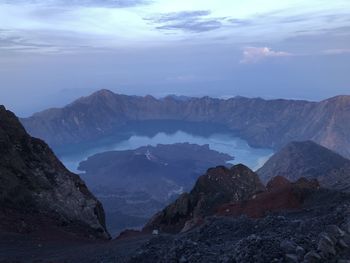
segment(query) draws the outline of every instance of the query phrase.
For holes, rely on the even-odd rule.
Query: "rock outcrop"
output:
[[[109,235],[106,230],[104,219],[104,211],[99,201],[91,194],[83,181],[76,175],[69,172],[55,156],[47,144],[40,140],[29,136],[14,114],[6,110],[4,106],[0,106],[0,230],[11,232],[34,232],[40,235],[56,235],[52,233],[62,232],[71,233],[83,237],[89,237],[107,239]]]
[[[244,216],[209,217],[198,227],[187,232],[174,235],[159,235],[146,243],[136,251],[129,262],[141,263],[152,262],[221,262],[254,263],[276,262],[315,263],[329,262],[333,263],[348,262],[350,255],[350,202],[349,194],[320,189],[312,191],[306,198],[300,209],[296,210],[275,211],[262,218],[251,218]]]
[[[206,97],[200,98],[189,98],[182,100],[170,96],[162,99],[157,99],[151,96],[142,97],[119,95],[107,90],[101,90],[88,97],[84,97],[61,109],[51,109],[35,114],[31,117],[21,120],[28,132],[34,136],[43,139],[53,146],[60,144],[65,144],[81,142],[98,138],[118,132],[120,128],[125,127],[132,121],[168,120],[185,121],[197,123],[209,123],[217,125],[223,125],[230,129],[232,133],[248,141],[253,146],[278,149],[291,141],[312,140],[345,156],[350,158],[350,139],[348,135],[350,128],[350,96],[339,96],[319,102],[314,102],[291,100],[266,100],[258,98],[248,98],[238,97],[225,100]]]
[[[291,142],[284,147],[267,161],[264,166],[257,171],[258,174],[262,180],[265,183],[278,175],[286,178],[291,181],[295,181],[302,177],[309,179],[317,179],[322,187],[344,191],[350,191],[350,160],[349,160],[334,152],[311,141],[305,141],[303,142]]]
[[[222,205],[218,210],[217,214],[225,216],[238,216],[245,215],[252,218],[261,218],[273,212],[277,212],[289,210],[296,210],[302,207],[305,199],[316,190],[320,188],[319,183],[315,180],[308,180],[303,177],[292,183],[285,178],[280,176],[277,176],[267,183],[266,191],[257,194],[248,200]]]
[[[206,174],[200,177],[197,181],[194,187],[190,193],[185,193],[179,197],[176,201],[154,216],[145,227],[143,231],[151,231],[155,229],[161,232],[167,232],[174,233],[192,228],[193,226],[201,223],[206,216],[214,215],[219,207],[223,204],[232,202],[236,202],[249,199],[255,194],[265,190],[265,188],[261,183],[257,175],[246,166],[240,164],[234,166],[230,169],[223,166],[219,166],[208,170]]]

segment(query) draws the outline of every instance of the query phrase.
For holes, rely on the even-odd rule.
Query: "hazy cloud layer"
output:
[[[156,29],[165,30],[181,30],[187,32],[193,32],[198,33],[202,32],[211,31],[222,27],[222,18],[208,18],[209,15],[211,15],[211,12],[207,10],[199,10],[197,11],[191,11],[177,12],[164,14],[150,18],[145,19],[149,21],[156,25]]]
[[[5,1],[2,1],[8,4],[33,4],[45,6],[65,6],[63,7],[72,6],[93,6],[102,7],[123,8],[132,7],[142,5],[149,4],[153,1],[149,0],[44,0],[46,1],[40,0],[9,0]]]
[[[5,30],[9,30],[6,34],[2,34],[0,48],[11,51],[46,52],[50,53],[79,51],[103,49],[107,50],[121,47],[157,45],[180,45],[183,41],[195,44],[220,42],[233,45],[238,49],[247,46],[272,46],[292,37],[322,35],[324,30],[336,30],[341,26],[350,26],[350,21],[347,15],[350,11],[350,2],[347,8],[344,0],[336,0],[330,4],[324,5],[311,5],[315,0],[311,0],[306,3],[288,4],[288,1],[281,4],[269,0],[263,5],[259,5],[259,0],[250,0],[235,7],[236,3],[224,0],[218,4],[208,0],[199,1],[193,0],[180,0],[175,2],[170,0],[25,0],[0,0],[0,26]],[[332,44],[327,38],[320,41],[330,43],[325,49],[344,49],[348,47],[339,46],[340,42],[334,40]],[[209,8],[196,9],[201,6]],[[241,5],[248,5],[244,9]],[[168,12],[173,9],[178,11]],[[289,50],[282,47],[282,50]]]
[[[250,0],[243,1],[221,0],[118,0],[0,0],[0,75],[1,83],[0,94],[1,102],[23,112],[34,111],[32,101],[47,103],[49,97],[58,100],[54,94],[63,88],[87,90],[106,88],[122,93],[143,95],[149,93],[156,95],[175,94],[195,95],[230,96],[240,95],[273,98],[281,97],[318,99],[349,92],[350,75],[348,71],[350,60],[350,0],[338,0],[279,1],[273,0]],[[41,110],[50,105],[40,105]]]
[[[89,50],[91,51],[95,49],[91,46],[87,45],[81,45],[81,43],[88,43],[88,39],[87,39],[82,36],[80,37],[76,34],[73,36],[71,32],[58,32],[54,33],[43,30],[39,31],[23,30],[5,30],[0,29],[0,52],[2,53],[7,52],[12,54],[16,52],[25,53],[55,54],[73,53],[82,52]],[[74,40],[78,40],[77,43],[74,43]]]
[[[324,50],[324,54],[333,55],[349,54],[350,54],[350,48],[346,49],[330,49]]]
[[[287,52],[281,51],[275,51],[267,47],[246,47],[243,52],[243,57],[240,62],[244,64],[256,63],[268,58],[284,57],[288,57],[292,56],[292,54]]]

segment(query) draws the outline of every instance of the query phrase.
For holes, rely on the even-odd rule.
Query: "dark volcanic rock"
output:
[[[244,200],[248,199],[258,192],[264,191],[264,187],[260,182],[258,176],[246,166],[240,164],[233,166],[231,169],[221,166],[207,170],[207,173],[199,178],[191,192],[181,195],[177,200],[155,216],[144,228],[145,231],[152,231],[154,228],[163,232],[178,232],[182,230],[187,230],[193,226],[201,223],[201,219],[207,216],[215,214],[218,208],[223,204],[231,202]]]
[[[320,182],[321,186],[337,190],[350,191],[350,160],[349,160],[334,152],[311,141],[306,141],[304,142],[294,142],[290,143],[274,155],[266,162],[264,166],[257,171],[263,182],[266,182],[275,176],[279,175],[285,177],[291,181],[295,181],[302,177],[309,179],[316,179]]]
[[[9,243],[0,238],[0,255],[7,250],[12,256],[3,259],[13,259],[5,262],[42,262],[93,263],[97,262],[112,263],[124,263],[128,262],[141,263],[187,262],[191,263],[214,262],[246,263],[287,262],[347,263],[350,256],[350,199],[350,194],[321,189],[317,189],[308,195],[300,210],[282,211],[269,214],[265,217],[256,219],[243,216],[237,217],[206,217],[202,225],[189,231],[174,235],[163,234],[152,236],[133,231],[127,231],[120,239],[109,242],[84,244],[69,243],[51,244],[38,249],[38,242],[30,246],[25,242]],[[333,242],[328,242],[335,250],[336,254],[327,254],[329,247],[319,245],[325,236]],[[15,244],[22,246],[24,250],[18,250]]]
[[[350,250],[340,241],[350,237],[350,231],[344,231],[346,223],[350,218],[350,201],[349,194],[320,189],[312,191],[306,198],[300,210],[272,213],[263,218],[253,219],[244,216],[238,217],[208,217],[202,225],[187,232],[174,235],[163,235],[154,238],[141,247],[128,262],[142,263],[151,262],[187,262],[191,263],[210,262],[252,263],[281,262],[302,262],[306,263],[313,262],[325,262],[336,263],[349,258]],[[326,235],[327,242],[323,241]]]
[[[270,181],[265,190],[256,175],[242,164],[231,168],[219,167],[211,169],[199,179],[193,191],[185,195],[154,218],[144,232],[126,231],[116,240],[106,243],[74,244],[51,244],[43,249],[33,249],[38,243],[30,244],[31,250],[25,249],[19,253],[13,251],[13,242],[3,245],[4,241],[0,238],[0,253],[7,250],[12,256],[7,259],[24,259],[24,262],[34,262],[28,260],[28,255],[38,262],[79,262],[84,263],[101,262],[110,263],[119,262],[140,263],[187,262],[191,263],[212,262],[252,263],[281,262],[320,263],[324,262],[335,263],[347,262],[350,257],[350,197],[349,193],[319,188],[316,180],[299,179],[295,184],[279,176]],[[257,201],[254,206],[261,205],[268,208],[270,203],[275,204],[284,196],[293,196],[299,202],[297,209],[287,207],[265,210],[264,217],[254,218],[248,217],[243,213],[223,217],[213,212],[221,202],[239,203],[246,206]],[[153,236],[149,234],[149,230],[160,229]],[[288,197],[282,204],[290,204]],[[273,194],[268,198],[260,198],[265,195]],[[15,244],[26,245],[26,241],[20,244],[17,240]],[[163,233],[173,231],[177,234]],[[186,230],[179,232],[184,226]],[[198,227],[186,227],[189,225]]]
[[[30,137],[26,132],[14,114],[8,111],[2,105],[0,107],[0,230],[12,232],[34,232],[44,235],[50,235],[49,231],[63,231],[75,233],[84,236],[91,236],[104,239],[109,237],[105,228],[103,208],[97,199],[91,194],[82,180],[76,175],[69,172],[55,156],[51,150],[43,141]]]
[[[315,180],[310,181],[304,178],[300,178],[297,182],[293,183],[281,176],[277,176],[270,181],[267,185],[267,191],[255,194],[251,199],[222,205],[218,210],[218,215],[235,216],[246,215],[253,218],[263,217],[269,213],[288,210],[299,209],[302,207],[303,203],[307,196],[315,190],[319,189],[319,183]]]
[[[31,118],[21,119],[28,132],[34,136],[45,139],[51,145],[75,143],[103,137],[117,132],[131,121],[163,120],[178,120],[199,123],[203,122],[218,125],[224,125],[237,135],[248,141],[252,146],[267,147],[278,149],[289,142],[299,140],[312,140],[350,158],[350,139],[348,135],[350,128],[350,96],[340,96],[319,102],[315,102],[288,100],[266,100],[258,98],[248,98],[238,97],[225,100],[206,97],[181,100],[171,97],[167,97],[163,99],[156,99],[151,96],[142,97],[119,95],[107,90],[101,90],[88,97],[84,97],[61,109],[51,109],[35,114]]]

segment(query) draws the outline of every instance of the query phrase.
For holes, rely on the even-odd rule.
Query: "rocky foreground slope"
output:
[[[270,158],[257,172],[262,181],[266,183],[274,177],[280,175],[292,181],[295,181],[302,177],[310,179],[317,179],[321,185],[326,188],[343,191],[350,191],[350,160],[345,158],[334,152],[311,141],[305,141],[301,142],[292,142],[288,144]]]
[[[245,216],[233,217],[208,217],[202,225],[187,232],[174,235],[160,235],[147,242],[124,262],[140,263],[145,262],[186,262],[197,263],[201,262],[244,263],[268,263],[272,262],[295,263],[301,262],[306,263],[347,263],[350,259],[350,208],[349,195],[337,192],[330,192],[326,190],[320,190],[308,196],[299,210],[281,211],[269,214],[262,218],[250,218]]]
[[[285,262],[322,263],[326,262],[335,263],[347,263],[350,258],[350,198],[349,194],[320,189],[307,196],[302,205],[297,209],[275,211],[263,217],[255,218],[244,216],[221,216],[207,217],[201,225],[186,232],[173,235],[167,234],[162,234],[155,236],[144,235],[111,241],[107,243],[76,244],[68,243],[48,244],[39,248],[37,243],[29,243],[25,241],[10,242],[0,239],[0,255],[6,251],[9,256],[1,259],[13,259],[5,262],[38,262],[95,263],[99,262],[110,263],[154,263],[177,262],[200,263],[206,262],[255,263]]]
[[[51,109],[35,114],[31,117],[21,120],[30,134],[43,139],[53,146],[60,144],[65,144],[81,142],[103,137],[118,132],[119,129],[127,127],[129,123],[134,121],[167,120],[186,121],[196,123],[209,123],[226,126],[234,134],[248,141],[251,146],[278,149],[291,141],[312,140],[347,157],[350,157],[350,138],[348,134],[350,127],[350,96],[339,96],[319,102],[314,102],[291,100],[266,100],[258,98],[248,98],[238,97],[225,100],[206,97],[200,98],[190,98],[183,100],[172,97],[157,99],[151,96],[142,97],[119,95],[107,90],[102,90],[87,97],[82,98],[63,108],[57,109]]]
[[[90,193],[85,184],[78,176],[69,172],[55,156],[47,144],[40,140],[29,136],[24,129],[14,114],[8,111],[0,105],[0,232],[35,234],[47,238],[54,238],[58,236],[66,236],[71,234],[86,238],[108,239],[109,235],[106,230],[104,219],[104,211],[99,201]]]
[[[230,169],[223,167],[212,168],[200,178],[193,191],[188,194],[187,202],[179,202],[183,197],[155,217],[143,232],[132,231],[113,241],[101,243],[40,243],[29,240],[18,240],[4,239],[0,230],[0,260],[20,262],[77,262],[86,263],[99,262],[112,263],[119,262],[140,263],[187,262],[191,263],[214,262],[249,263],[286,262],[321,263],[325,262],[346,263],[350,260],[350,194],[321,188],[316,180],[299,179],[296,183],[279,176],[270,181],[265,188],[260,182],[257,175],[243,165],[239,165]],[[194,224],[190,224],[193,218],[202,218]],[[149,235],[152,230],[158,230],[158,235]],[[7,257],[1,258],[5,251]]]
[[[204,180],[200,192],[195,194],[191,192],[186,199],[192,200],[194,196],[201,196],[203,200],[215,200],[226,186],[232,180],[236,188],[232,199],[226,205],[224,198],[216,204],[217,209],[212,210],[213,206],[201,206],[200,200],[196,203],[184,202],[182,197],[158,215],[146,226],[145,231],[153,229],[160,231],[160,236],[149,241],[137,250],[126,262],[221,262],[244,263],[289,262],[331,262],[346,263],[350,258],[350,194],[320,188],[317,180],[309,180],[302,178],[293,183],[282,177],[276,177],[269,182],[266,189],[242,187],[248,178],[255,178],[254,174],[245,167],[241,165],[232,169],[236,171],[234,180],[230,172],[220,167],[212,170],[213,173]],[[173,230],[170,225],[177,226],[186,213],[189,219],[195,217],[195,210],[199,206],[206,216],[189,227],[183,229],[175,235],[167,235],[162,233]],[[227,179],[219,183],[223,176]],[[208,187],[214,191],[205,191]],[[245,195],[239,195],[243,191]]]

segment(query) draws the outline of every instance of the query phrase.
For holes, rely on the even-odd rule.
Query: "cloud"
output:
[[[220,28],[222,26],[221,22],[214,20],[211,20],[207,21],[187,21],[179,23],[168,25],[160,26],[155,28],[162,30],[180,30],[197,33],[215,30]]]
[[[231,24],[235,26],[248,26],[253,25],[253,21],[251,20],[245,19],[247,20],[243,19],[229,18],[227,21]]]
[[[211,12],[207,10],[199,10],[195,11],[191,11],[175,12],[165,14],[161,14],[160,16],[149,19],[152,20],[155,22],[161,23],[168,22],[173,22],[187,20],[195,19],[199,19],[200,17],[207,16],[211,14]]]
[[[81,39],[81,41],[75,41],[78,43],[72,44],[74,41],[80,38],[76,33],[74,40],[66,32],[62,32],[59,37],[60,41],[59,42],[54,38],[57,38],[57,33],[53,33],[45,31],[40,31],[12,30],[6,30],[0,28],[0,52],[9,52],[32,53],[51,54],[55,54],[74,53],[80,51],[84,51],[88,50],[93,51],[97,51],[100,49],[87,45],[82,45],[81,42],[87,42],[87,39]],[[50,39],[53,41],[45,41],[45,39]]]
[[[46,46],[32,43],[30,43],[23,38],[19,36],[15,36],[11,35],[15,32],[8,30],[0,29],[0,50],[17,51],[33,50],[39,48],[46,48]]]
[[[243,57],[240,62],[241,63],[246,64],[250,64],[260,62],[260,61],[268,58],[279,57],[287,57],[292,56],[292,54],[287,52],[281,51],[275,51],[267,47],[245,47],[243,51]]]
[[[257,5],[253,8],[247,8],[247,13],[243,14],[233,1],[225,1],[219,4],[213,1],[181,0],[177,1],[165,0],[0,0],[0,27],[13,31],[9,36],[18,38],[14,44],[17,49],[19,40],[25,50],[40,49],[40,45],[47,45],[54,46],[48,50],[75,48],[77,52],[81,50],[79,46],[88,46],[94,49],[116,49],[133,45],[148,46],[189,43],[206,45],[210,43],[215,45],[219,43],[237,48],[244,46],[272,46],[279,45],[281,50],[291,50],[299,54],[315,52],[321,53],[324,49],[347,48],[348,33],[344,30],[338,33],[333,31],[339,26],[348,27],[350,22],[345,22],[347,9],[337,10],[330,7],[323,7],[318,10],[297,8],[284,8],[274,11],[278,7],[274,6],[260,9],[261,5]],[[332,30],[334,37],[323,36],[323,30]],[[316,42],[307,39],[310,38],[319,38]],[[295,41],[291,43],[290,39],[297,37]],[[305,42],[311,43],[306,47]],[[42,48],[48,51],[47,46]]]
[[[224,18],[207,18],[212,12],[205,10],[199,10],[195,11],[190,11],[176,12],[164,14],[150,18],[145,18],[145,20],[149,21],[154,24],[161,24],[158,26],[156,26],[156,29],[163,30],[179,30],[187,32],[197,33],[210,31],[218,29],[222,27],[222,22],[220,21]]]
[[[40,0],[8,0],[10,1],[5,1],[5,3],[12,4],[32,4],[44,6],[77,6],[98,7],[102,7],[123,8],[132,7],[142,5],[150,4],[154,1],[148,0],[48,0],[44,1]]]

